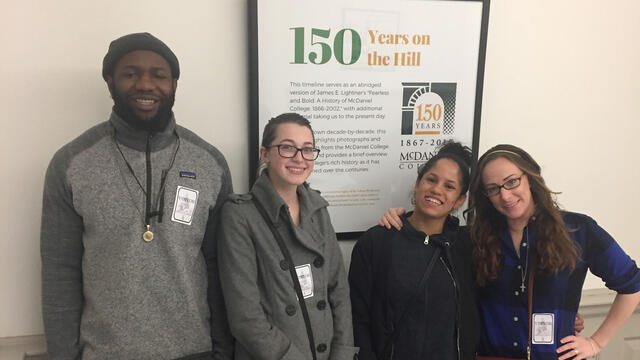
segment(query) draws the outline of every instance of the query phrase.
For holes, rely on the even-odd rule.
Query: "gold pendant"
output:
[[[147,229],[142,235],[142,239],[146,242],[150,242],[153,240],[154,236],[153,232],[150,231],[150,225],[146,225]]]

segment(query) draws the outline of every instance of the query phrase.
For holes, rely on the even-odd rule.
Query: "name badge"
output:
[[[171,220],[182,224],[191,225],[193,218],[193,214],[195,210],[197,203],[199,191],[181,186],[178,186],[177,188],[173,211]]]
[[[313,278],[310,264],[304,264],[306,265],[296,266],[296,271],[298,279],[302,292],[304,298],[306,299],[313,296],[314,294]]]
[[[554,313],[534,313],[532,316],[532,327],[533,325],[532,334],[532,344],[554,344]]]

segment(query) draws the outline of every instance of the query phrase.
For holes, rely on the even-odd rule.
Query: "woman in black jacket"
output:
[[[463,205],[469,185],[471,150],[458,143],[448,143],[443,146],[436,155],[419,168],[417,180],[414,189],[415,209],[402,217],[403,230],[389,229],[379,226],[372,227],[359,240],[353,250],[349,275],[356,346],[360,346],[359,359],[379,359],[424,360],[428,359],[447,360],[473,359],[478,337],[478,328],[474,289],[474,281],[469,234],[450,213]]]

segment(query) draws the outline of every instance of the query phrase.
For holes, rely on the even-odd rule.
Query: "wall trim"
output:
[[[29,345],[29,346],[34,345],[39,345],[46,346],[46,342],[44,334],[38,334],[36,335],[32,335],[12,337],[0,337],[0,348],[12,346]]]
[[[589,317],[602,316],[607,314],[617,294],[616,292],[606,288],[601,288],[599,289],[591,289],[583,290],[579,310],[583,317]],[[640,307],[636,307],[634,314],[640,314]]]

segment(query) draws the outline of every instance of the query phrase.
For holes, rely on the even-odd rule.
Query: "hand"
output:
[[[584,319],[581,314],[577,313],[576,316],[574,325],[574,329],[577,335],[578,334],[584,330]]]
[[[584,337],[580,335],[572,336],[568,336],[560,340],[563,345],[556,349],[558,354],[564,353],[557,359],[560,360],[571,359],[575,360],[586,359],[595,355],[601,351],[601,349],[597,343],[593,339]]]
[[[389,208],[383,215],[380,219],[378,223],[379,225],[388,228],[386,229],[391,229],[392,226],[398,230],[402,229],[402,221],[400,215],[405,213],[405,208]]]

